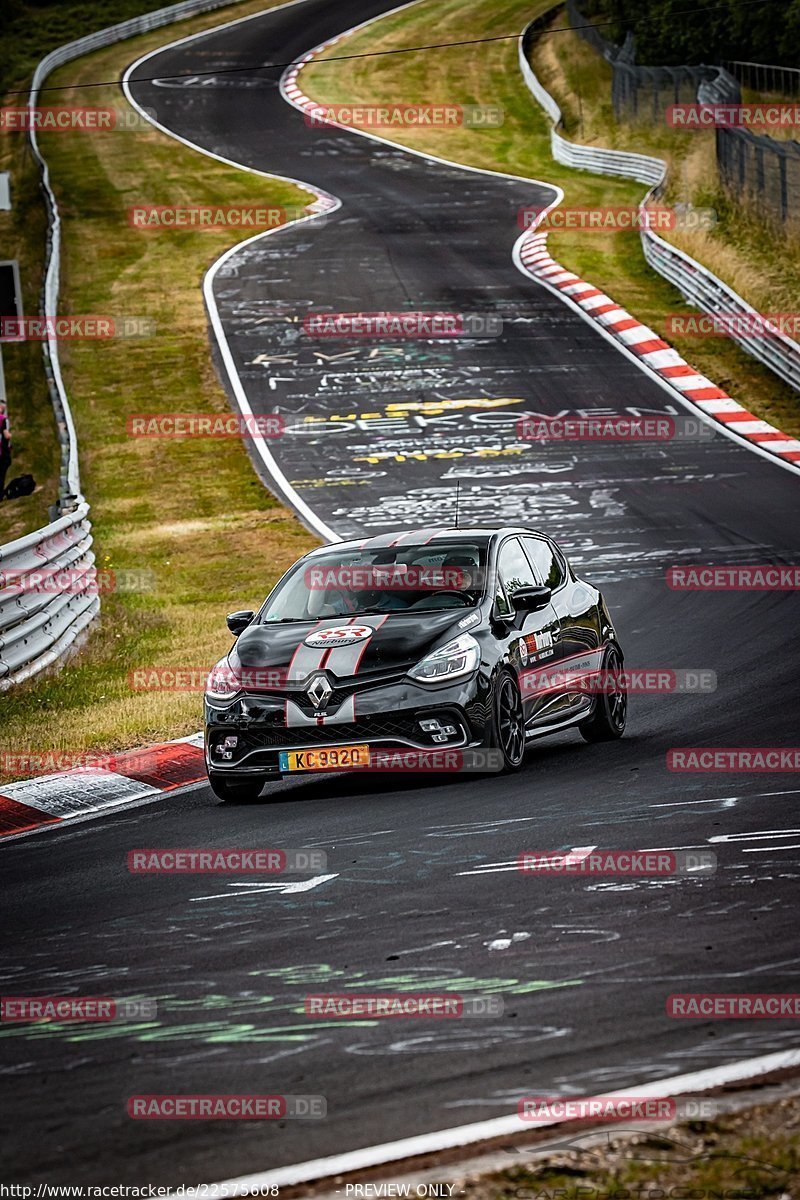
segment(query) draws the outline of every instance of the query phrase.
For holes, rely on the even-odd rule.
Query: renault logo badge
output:
[[[333,693],[333,688],[324,675],[317,675],[306,688],[306,693],[316,710],[324,709]]]

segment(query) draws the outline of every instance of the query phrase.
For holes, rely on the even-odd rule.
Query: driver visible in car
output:
[[[379,556],[370,565],[374,569],[376,587],[354,591],[332,586],[308,598],[308,615],[314,617],[347,616],[367,611],[391,612],[395,611],[465,607],[475,602],[474,593],[477,587],[478,561],[474,555],[467,553],[452,553],[439,564],[426,559],[408,563],[386,556]],[[403,584],[403,574],[407,571],[428,572],[433,579],[441,575],[441,585],[413,590]],[[381,586],[381,567],[385,570],[384,586]]]
[[[434,566],[432,570],[442,572],[442,586],[434,591],[428,591],[423,597],[412,604],[411,608],[433,608],[466,607],[474,602],[473,592],[476,588],[478,565],[477,559],[472,555],[464,553],[450,553],[440,565]]]

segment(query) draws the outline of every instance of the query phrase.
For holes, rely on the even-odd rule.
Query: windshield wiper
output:
[[[407,609],[392,609],[388,610],[375,608],[368,608],[366,609],[359,609],[351,613],[343,614],[342,615],[350,616],[371,615],[388,615],[394,612],[400,612],[407,611]]]

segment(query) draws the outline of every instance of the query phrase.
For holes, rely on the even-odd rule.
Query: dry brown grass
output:
[[[577,141],[652,154],[665,159],[668,165],[667,203],[688,202],[696,207],[717,209],[718,222],[712,231],[669,231],[666,239],[694,257],[733,288],[761,313],[796,311],[800,292],[800,235],[788,236],[745,206],[735,205],[719,184],[713,131],[687,132],[648,121],[616,124],[611,103],[611,69],[578,35],[570,32],[542,38],[534,50],[533,67],[546,87],[555,96],[564,114],[567,135]],[[563,25],[563,16],[551,24]]]

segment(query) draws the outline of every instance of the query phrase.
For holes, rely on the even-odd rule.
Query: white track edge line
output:
[[[283,4],[229,21],[161,45],[141,56],[126,68],[120,83],[128,103],[156,129],[199,153],[239,170],[295,185],[331,202],[328,212],[336,211],[342,204],[340,199],[305,181],[264,171],[224,157],[184,138],[156,120],[137,103],[130,89],[131,75],[143,63],[171,49],[298,4],[305,0],[287,0]],[[712,428],[720,430],[737,444],[746,446],[766,459],[796,473],[800,473],[800,466],[779,458],[750,441],[740,437],[725,424],[714,420],[608,332],[570,296],[530,271],[522,261],[522,249],[532,233],[528,229],[515,243],[511,257],[520,272],[561,299],[614,346],[661,386],[664,390]],[[310,214],[284,226],[260,233],[233,245],[212,264],[203,279],[203,292],[218,344],[237,403],[244,414],[254,415],[234,362],[213,293],[213,283],[219,269],[239,250],[283,228],[317,219],[320,214]],[[318,534],[328,541],[339,540],[334,531],[324,524],[294,489],[278,466],[263,437],[256,436],[253,441],[271,478],[283,496]],[[563,190],[558,186],[528,177],[476,167],[435,156],[358,129],[345,130],[431,161],[478,173],[532,183],[555,193],[555,199],[541,215],[540,221],[564,199]],[[14,841],[56,829],[60,826],[93,819],[110,811],[121,811],[153,802],[165,794],[161,792],[142,796],[45,823],[39,827],[3,837],[2,842]],[[313,48],[300,62],[286,69],[278,82],[282,99],[302,112],[304,108],[287,94],[287,78],[301,69],[326,47],[379,20],[422,2],[418,0],[410,1],[358,24]],[[187,784],[171,791],[179,791],[198,784]]]
[[[514,263],[523,274],[559,297],[606,340],[647,375],[675,400],[681,403],[684,408],[717,432],[727,437],[740,447],[746,448],[769,462],[795,474],[800,474],[800,465],[781,458],[763,449],[758,445],[736,434],[728,424],[716,420],[670,384],[669,379],[663,377],[653,368],[617,339],[588,313],[572,298],[546,280],[533,275],[525,266],[520,256],[520,243],[526,238],[524,233],[514,246],[513,255]]]
[[[494,1138],[519,1135],[530,1131],[532,1127],[515,1114],[416,1136],[219,1182],[214,1186],[226,1189],[224,1195],[232,1197],[262,1186],[288,1186],[316,1181],[455,1147],[471,1145]],[[617,1098],[632,1095],[662,1098],[694,1092],[800,1065],[800,1050],[789,1050],[671,1077],[602,1094],[599,1098]],[[564,1118],[554,1118],[546,1123],[537,1123],[537,1127],[556,1126],[563,1123]]]
[[[229,1196],[265,1183],[288,1185],[308,1181],[449,1147],[469,1144],[492,1137],[526,1131],[526,1125],[515,1115],[453,1128],[283,1168],[225,1181]],[[697,1091],[735,1080],[750,1078],[779,1069],[800,1064],[800,1051],[785,1051],[639,1086],[639,1094],[663,1095],[663,1088],[668,1087],[673,1091]],[[799,469],[767,453],[710,419],[605,330],[560,290],[533,276],[522,264],[518,248],[527,235],[523,234],[514,247],[513,260],[521,272],[562,299],[613,345],[691,411],[698,414],[712,427],[720,428],[738,444],[747,446],[769,461],[794,471]],[[130,74],[150,57],[184,43],[266,14],[258,13],[223,24],[162,46],[140,58],[126,70],[122,83],[124,93],[130,104],[155,127],[176,140],[223,163],[270,178],[291,182],[305,189],[323,195],[316,187],[295,179],[257,170],[215,154],[181,137],[151,118],[132,97],[129,87]],[[426,159],[469,170],[538,184],[557,193],[557,198],[546,212],[560,203],[564,195],[562,188],[530,178],[468,166],[410,149],[403,145],[354,129],[359,134]],[[209,269],[204,280],[204,295],[220,266],[237,250],[278,230],[270,230],[232,246]],[[285,480],[285,486],[313,519],[316,529],[326,529]],[[261,454],[270,473],[279,471],[265,444]],[[220,344],[229,374],[232,360],[223,330],[224,347]],[[221,326],[215,302],[210,310],[217,337]],[[234,366],[230,382],[243,397],[244,391]],[[412,0],[410,4],[404,4],[371,20],[377,20],[420,2]],[[342,38],[372,22],[366,21],[337,36]],[[305,0],[289,0],[269,12],[292,6]],[[93,813],[72,819],[69,823],[99,815]],[[606,1093],[611,1097],[626,1094],[627,1090],[617,1093]],[[15,841],[22,834],[3,839]],[[159,797],[147,798],[144,803],[152,802]],[[331,197],[339,208],[341,200]],[[128,803],[130,808],[143,802]],[[252,411],[244,396],[248,413]],[[313,215],[301,221],[315,219]]]
[[[305,181],[255,168],[215,153],[177,134],[151,116],[135,99],[131,90],[131,75],[147,61],[176,47],[305,2],[305,0],[288,0],[283,4],[223,23],[159,46],[141,56],[125,69],[121,83],[123,92],[129,104],[156,129],[189,148],[228,166],[280,182],[290,183],[331,203],[325,214],[311,214],[236,243],[226,251],[210,266],[203,279],[203,294],[218,346],[236,402],[243,415],[252,416],[253,412],[235,365],[219,314],[213,292],[213,282],[220,267],[237,251],[263,238],[330,213],[341,207],[340,199]],[[251,440],[279,494],[295,511],[312,531],[328,542],[340,541],[340,537],[318,517],[292,486],[276,462],[262,435],[253,435]]]
[[[291,183],[332,203],[324,215],[329,215],[342,207],[341,199],[309,182],[261,170],[217,154],[177,134],[151,116],[135,99],[131,91],[131,75],[148,60],[173,48],[300,3],[305,0],[289,0],[283,4],[195,33],[154,48],[126,68],[121,82],[125,98],[153,127],[187,147],[226,165],[268,178]],[[203,293],[218,346],[236,402],[243,414],[252,416],[252,409],[236,367],[213,294],[213,284],[218,271],[236,252],[261,239],[307,221],[312,221],[322,214],[312,214],[275,229],[268,230],[233,245],[210,266],[203,280]],[[252,441],[280,494],[312,529],[327,542],[341,541],[338,534],[322,521],[293,488],[276,462],[263,437],[253,436]],[[346,132],[354,133],[432,162],[471,172],[532,184],[554,194],[554,200],[543,212],[543,217],[564,199],[561,187],[532,178],[477,167],[432,155],[363,131],[347,128]],[[404,9],[412,7],[424,0],[409,1],[336,35],[337,40]],[[280,94],[289,105],[302,112],[304,107],[292,99],[287,92],[287,78],[291,72],[301,69],[310,59],[294,63],[284,71],[279,83]],[[330,43],[324,42],[313,48],[307,55],[314,56]]]
[[[332,126],[345,132],[357,135],[431,162],[452,167],[456,169],[535,185],[555,194],[556,198],[542,213],[542,220],[564,197],[563,190],[557,185],[534,178],[467,164],[417,149],[356,127],[338,125],[332,121]],[[425,2],[427,0],[407,0],[401,4],[342,32],[331,39],[312,48],[302,60],[297,60],[284,71],[280,81],[280,90],[286,102],[299,111],[305,113],[305,105],[298,102],[288,95],[286,79],[294,72],[298,72],[310,64],[310,59],[329,47],[335,42],[399,12]],[[314,101],[301,91],[301,96],[317,107],[326,107],[320,102]]]
[[[126,68],[120,83],[128,103],[156,129],[187,147],[224,164],[266,178],[292,183],[330,202],[329,212],[335,211],[343,205],[340,199],[305,181],[260,170],[224,157],[184,138],[156,120],[139,105],[131,91],[131,75],[145,62],[176,47],[299,4],[305,0],[289,0],[270,9],[237,18],[159,46],[141,56]],[[655,381],[672,397],[714,429],[719,429],[738,445],[744,445],[768,460],[796,473],[800,472],[800,467],[779,458],[737,435],[723,423],[714,420],[608,332],[570,296],[530,271],[522,261],[522,249],[531,237],[531,230],[526,230],[513,246],[512,259],[520,272],[561,299],[586,322]],[[317,219],[320,214],[311,214],[279,228],[262,232],[233,245],[210,266],[203,280],[203,293],[219,348],[237,404],[244,414],[254,415],[234,362],[213,293],[213,283],[220,268],[239,250],[283,228]],[[283,497],[317,534],[329,541],[339,540],[335,532],[322,522],[294,489],[278,466],[263,437],[257,436],[252,439],[268,473]],[[347,129],[364,137],[425,159],[461,169],[530,183],[555,193],[554,200],[541,215],[540,221],[564,199],[561,187],[535,179],[471,166],[419,151],[365,131]],[[418,0],[410,1],[358,24],[313,48],[300,61],[285,70],[278,83],[282,99],[302,112],[304,107],[288,95],[288,78],[295,75],[324,48],[379,20],[422,2]],[[111,809],[117,811],[155,801],[158,795],[126,801],[4,837],[2,841],[11,841],[50,831],[62,824],[91,819]]]
[[[709,427],[720,431],[741,447],[746,447],[766,460],[796,474],[800,474],[800,465],[762,449],[758,444],[736,434],[723,423],[710,419],[696,403],[682,396],[678,390],[613,335],[609,335],[603,326],[560,289],[548,284],[547,280],[527,269],[521,258],[522,247],[551,210],[560,205],[564,198],[564,193],[560,186],[530,177],[475,167],[420,151],[375,134],[347,126],[346,130],[382,144],[388,145],[421,158],[460,169],[533,184],[556,193],[556,198],[540,215],[535,226],[523,232],[511,252],[514,263],[525,276],[563,300],[612,345],[659,385],[673,398],[677,397],[686,409],[694,415],[700,416]],[[293,73],[297,74],[307,65],[311,58],[332,44],[369,25],[423,1],[410,1],[359,24],[310,50],[303,60],[287,68],[280,80],[281,92],[288,103],[300,111],[305,111],[304,106],[289,96],[286,90],[286,79]],[[579,282],[597,286],[577,275]],[[543,234],[542,246],[545,246],[547,235]],[[311,101],[323,108],[321,102]],[[558,265],[547,250],[552,262]]]

